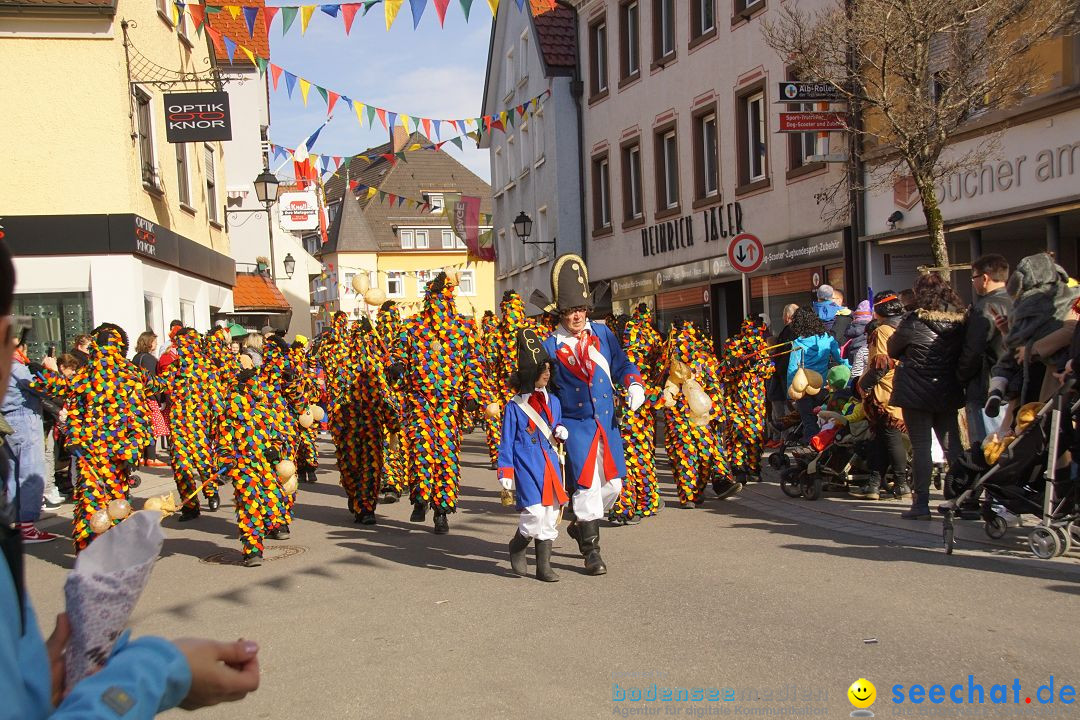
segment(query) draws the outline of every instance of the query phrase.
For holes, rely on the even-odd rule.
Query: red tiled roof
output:
[[[258,14],[254,23],[253,34],[249,36],[247,25],[242,11],[234,19],[228,11],[223,9],[216,13],[206,13],[207,23],[215,29],[246,47],[259,57],[270,58],[270,51],[268,35],[263,13]],[[244,7],[266,7],[266,0],[230,0],[229,4]],[[251,65],[244,53],[238,50],[234,53],[233,64]],[[222,43],[222,48],[216,50],[218,63],[228,64],[229,60]]]
[[[236,273],[236,283],[233,289],[233,304],[236,312],[271,311],[288,311],[291,307],[279,289],[265,275],[257,274],[246,274]]]
[[[548,69],[573,69],[576,64],[575,14],[573,9],[550,0],[530,0],[535,25],[543,58]]]

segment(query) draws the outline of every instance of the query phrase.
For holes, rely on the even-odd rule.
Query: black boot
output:
[[[448,518],[446,513],[436,510],[434,513],[434,526],[433,530],[435,534],[447,534],[449,530]]]
[[[410,522],[424,522],[426,517],[426,505],[421,502],[413,502],[413,510],[410,517]]]
[[[392,489],[385,489],[381,501],[385,504],[390,504],[398,502],[400,498],[400,493]]]
[[[546,582],[557,582],[560,578],[552,569],[550,564],[552,548],[552,541],[536,539],[534,544],[536,557],[536,579]],[[524,556],[524,550],[522,550],[522,563],[523,569],[525,569]]]
[[[510,558],[511,570],[514,574],[523,577],[527,576],[527,564],[526,553],[529,543],[529,538],[525,537],[519,532],[515,532],[514,536],[508,544]]]
[[[601,575],[606,573],[606,566],[600,554],[599,535],[599,520],[592,520],[586,522],[578,521],[578,531],[581,537],[579,543],[585,562],[585,568],[588,575]]]
[[[196,519],[200,516],[201,512],[200,508],[197,505],[193,508],[183,508],[180,515],[179,522],[187,522]]]
[[[360,512],[357,519],[357,523],[364,525],[374,525],[378,523],[374,511],[365,511]]]
[[[274,540],[285,540],[290,538],[290,534],[288,526],[282,526],[267,533],[266,538]]]
[[[261,551],[257,551],[257,552],[250,554],[244,556],[243,563],[244,567],[259,567],[263,562],[263,555]]]
[[[848,494],[853,497],[870,500],[878,500],[880,497],[880,489],[881,479],[879,473],[871,473],[871,474],[866,484],[856,488],[849,489]]]
[[[929,508],[929,492],[916,492],[913,497],[912,507],[900,515],[903,519],[916,520],[931,520],[931,514]]]
[[[571,521],[567,527],[567,535],[577,542],[579,548],[579,552],[583,557],[586,551],[582,543],[581,524],[576,521]]]
[[[208,512],[214,512],[218,510],[220,506],[220,499],[218,495],[214,495],[214,496],[208,499]]]

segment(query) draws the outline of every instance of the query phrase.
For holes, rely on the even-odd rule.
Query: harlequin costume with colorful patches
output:
[[[353,364],[354,360],[350,347],[350,330],[346,313],[338,311],[333,317],[330,331],[319,351],[319,361],[325,371],[330,415],[330,428],[335,450],[341,485],[346,492],[348,508],[353,513],[359,512],[355,479],[359,474],[357,451],[352,439],[356,418],[356,409],[350,404],[349,387],[354,373]]]
[[[289,358],[289,346],[280,336],[272,335],[266,338],[263,348],[263,363],[258,370],[267,389],[267,401],[273,413],[273,426],[277,434],[277,444],[281,459],[295,462],[300,428],[299,415],[308,408],[303,404],[303,389]],[[292,510],[295,494],[284,493],[278,484],[271,488],[270,503],[271,519],[266,522],[267,528],[281,539],[287,538],[292,520]]]
[[[767,400],[765,384],[775,371],[775,365],[769,356],[763,327],[749,317],[742,322],[739,334],[727,340],[723,347],[721,365],[721,381],[723,385],[723,400],[728,420],[724,440],[726,456],[736,477],[744,483],[751,477],[759,478]]]
[[[169,423],[172,440],[171,463],[178,492],[183,505],[180,520],[185,521],[198,517],[201,511],[197,490],[201,485],[210,512],[216,511],[220,504],[215,482],[204,483],[211,475],[212,448],[210,432],[222,407],[221,392],[213,365],[207,356],[199,333],[191,328],[181,328],[174,337],[177,359],[166,367],[157,377],[148,379],[152,392],[163,391],[169,394]]]
[[[501,339],[499,320],[491,310],[486,310],[481,318],[480,326],[482,351],[485,364],[490,372],[497,374],[501,355],[500,345]],[[481,425],[485,431],[489,454],[493,467],[497,461],[498,450],[501,436],[501,418],[491,418],[481,409],[477,414]],[[506,296],[504,293],[504,304]]]
[[[509,544],[511,568],[519,577],[527,574],[526,551],[531,539],[535,545],[537,578],[550,583],[560,578],[552,570],[550,564],[552,541],[558,537],[557,526],[560,508],[569,501],[563,485],[561,462],[555,447],[567,438],[569,432],[562,424],[561,404],[556,396],[548,391],[554,363],[548,356],[536,331],[530,328],[521,328],[516,339],[517,370],[509,382],[516,390],[504,410],[497,467],[499,481],[505,491],[513,490],[520,515],[518,528]]]
[[[265,538],[282,539],[281,533],[274,531],[281,521],[281,497],[284,493],[279,484],[275,468],[280,459],[281,442],[278,413],[270,398],[271,389],[260,372],[252,368],[240,372],[226,399],[216,430],[217,441],[215,463],[219,475],[233,484],[236,513],[245,565],[253,566],[261,563]]]
[[[76,552],[83,551],[94,537],[88,521],[94,513],[105,508],[112,499],[128,499],[133,469],[137,466],[142,449],[151,439],[147,401],[148,395],[143,372],[126,358],[128,341],[121,327],[106,323],[92,331],[88,362],[69,379],[45,369],[33,383],[48,395],[64,399],[67,412],[67,447],[76,461],[75,498],[73,536]]]
[[[711,480],[720,495],[724,496],[735,490],[718,433],[718,426],[725,419],[715,357],[703,351],[703,345],[691,323],[672,326],[666,344],[666,363],[669,383],[675,384],[670,395],[665,394],[665,416],[666,424],[665,443],[681,506],[693,508],[705,501],[705,489]],[[683,387],[690,378],[696,381],[711,401],[708,416],[696,422]],[[679,380],[677,363],[690,376]]]
[[[447,514],[456,511],[458,497],[460,437],[458,422],[461,410],[473,411],[494,401],[494,395],[484,371],[482,351],[477,342],[474,320],[457,313],[453,296],[455,284],[445,273],[441,273],[426,287],[423,310],[403,321],[392,352],[392,364],[388,370],[390,380],[404,383],[404,430],[408,446],[407,476],[411,485],[410,498],[414,506],[411,519],[416,522],[424,521],[429,506],[433,509],[435,533],[442,534],[449,531]]]
[[[622,489],[622,479],[626,473],[624,448],[616,419],[616,383],[626,388],[627,406],[634,412],[646,402],[639,369],[629,359],[612,331],[601,323],[589,323],[587,313],[592,304],[585,263],[579,256],[568,254],[559,257],[553,265],[551,279],[554,301],[561,318],[559,326],[544,342],[544,349],[555,361],[555,392],[562,405],[563,422],[569,433],[566,445],[566,484],[573,489],[571,507],[574,519],[566,532],[577,541],[588,575],[606,574],[606,566],[600,554],[599,520],[607,515]]]
[[[387,503],[397,502],[408,489],[408,483],[406,479],[406,457],[407,447],[399,422],[384,426],[382,485],[382,502]],[[380,308],[376,317],[376,333],[379,344],[380,355],[385,367],[390,364],[390,353],[400,327],[401,320],[399,311],[394,301],[387,301]],[[404,400],[401,386],[388,386],[394,404],[399,408],[403,407]]]
[[[296,375],[296,393],[299,399],[294,408],[298,413],[302,413],[318,405],[321,394],[312,362],[308,356],[308,345],[298,337],[289,348],[289,358],[291,366]],[[312,426],[305,428],[301,425],[297,428],[296,449],[296,461],[299,483],[313,483],[317,481],[318,457],[316,445],[319,423],[313,418]]]
[[[613,522],[624,524],[633,523],[635,518],[650,516],[660,511],[660,498],[655,463],[656,410],[660,408],[664,342],[663,338],[653,325],[652,312],[646,304],[640,304],[623,330],[624,345],[628,360],[639,368],[645,390],[645,402],[635,411],[623,410],[620,429],[626,451],[626,475],[621,493],[608,518]]]

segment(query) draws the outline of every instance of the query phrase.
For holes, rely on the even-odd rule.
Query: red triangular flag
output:
[[[328,105],[327,110],[327,115],[331,114],[336,103],[340,97],[340,95],[330,90],[327,90],[328,97],[327,100]]]
[[[206,27],[207,32],[209,33],[215,49],[219,52],[219,56],[226,54],[225,47],[224,47],[222,35],[208,24]]]
[[[441,27],[443,26],[447,8],[450,0],[433,0]]]
[[[278,66],[271,62],[269,65],[270,70],[274,89],[277,90],[279,82],[282,72],[282,68]]]
[[[354,180],[350,180],[348,185],[349,185],[350,192],[351,191],[355,191],[358,185],[359,185],[358,181]]]
[[[360,3],[347,3],[340,6],[342,13],[343,20],[347,35],[350,33],[352,24],[355,16],[360,7]]]
[[[193,21],[194,21],[196,31],[200,30],[205,21],[205,6],[198,4],[191,3],[186,6]]]
[[[280,8],[276,6],[267,6],[262,9],[267,37],[269,36],[270,27],[273,20]]]
[[[422,118],[421,121],[425,131],[425,136],[430,138],[431,134],[431,123],[430,119],[426,118]]]
[[[385,110],[381,108],[376,108],[376,111],[382,125],[383,125],[384,129],[388,129],[386,114]]]

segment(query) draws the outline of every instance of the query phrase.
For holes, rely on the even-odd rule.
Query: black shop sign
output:
[[[201,92],[197,93],[177,93],[164,95],[166,128],[166,138],[169,143],[179,143],[209,141],[227,141],[232,139],[231,130],[231,120],[228,96],[227,92]]]
[[[737,201],[705,209],[699,213],[682,217],[650,226],[641,230],[641,243],[643,257],[658,255],[694,246],[696,238],[708,243],[734,236],[743,232],[743,212],[741,206]],[[694,219],[698,214],[702,218],[700,230],[696,230]]]

